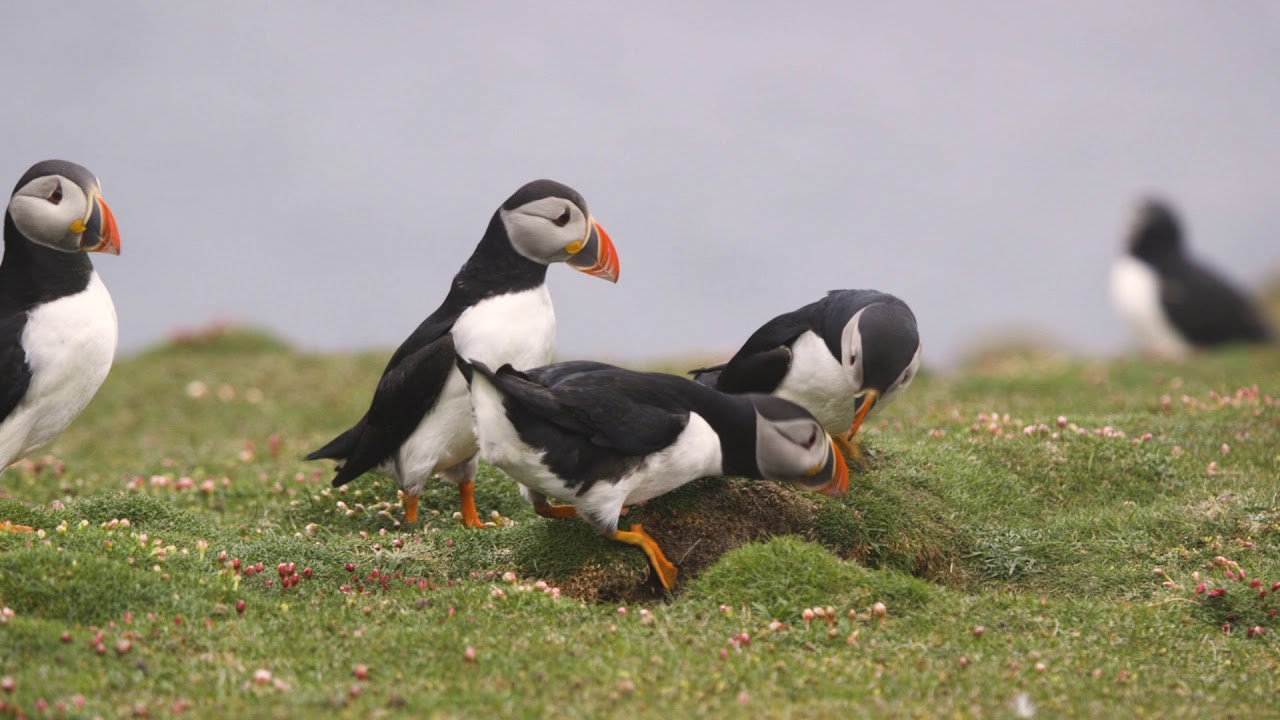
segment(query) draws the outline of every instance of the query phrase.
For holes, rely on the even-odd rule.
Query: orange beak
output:
[[[114,215],[105,201],[100,197],[94,197],[95,206],[90,214],[81,242],[81,248],[87,252],[105,252],[116,255],[120,254],[121,244],[118,226]]]
[[[879,394],[877,390],[868,390],[862,406],[857,413],[847,437],[850,441],[856,435],[878,398]]]
[[[849,489],[849,470],[844,456],[835,445],[833,439],[828,435],[829,451],[833,457],[834,469],[830,480],[826,485],[815,489],[815,492],[834,497],[841,497],[847,494]]]
[[[601,225],[592,219],[592,228],[585,246],[566,262],[575,269],[593,276],[602,278],[616,283],[619,277],[620,267],[618,255],[610,237]]]
[[[418,516],[419,496],[415,495],[408,495],[404,498],[405,516],[406,523],[416,523]]]

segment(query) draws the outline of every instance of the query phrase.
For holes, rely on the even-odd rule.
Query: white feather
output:
[[[80,414],[94,396],[109,372],[117,345],[118,323],[115,309],[107,289],[95,272],[91,275],[88,286],[79,293],[52,301],[31,310],[21,338],[32,377],[25,396],[0,425],[0,469],[54,439]]]
[[[473,428],[471,406],[465,379],[456,368],[451,370],[441,394],[434,407],[422,420],[394,457],[394,466],[380,468],[383,472],[399,479],[399,486],[409,495],[419,495],[431,475],[449,470],[469,460],[478,450]],[[455,482],[466,482],[470,477],[460,477]]]
[[[556,322],[549,292],[545,284],[534,289],[487,298],[462,312],[452,331],[456,351],[465,358],[482,362],[495,369],[506,363],[522,371],[549,363],[554,345]],[[384,464],[378,471],[396,478],[400,487],[408,494],[419,494],[430,476],[458,468],[477,453],[478,448],[467,385],[460,372],[454,367],[435,405],[401,447],[392,463]],[[454,472],[447,478],[458,483],[469,481],[474,472]]]
[[[549,363],[553,351],[556,329],[555,314],[548,288],[544,284],[534,289],[487,298],[464,311],[456,322],[452,331],[456,350],[464,358],[481,362],[495,370],[503,364],[511,364],[516,370],[525,370]]]
[[[850,371],[833,356],[823,339],[812,331],[806,331],[792,344],[792,360],[786,376],[773,394],[796,403],[809,410],[830,433],[848,432],[854,418],[858,388],[854,384]]]
[[[1160,299],[1160,279],[1154,269],[1144,262],[1131,256],[1121,256],[1112,266],[1110,287],[1112,300],[1117,310],[1139,337],[1141,344],[1149,350],[1159,354],[1174,357],[1184,356],[1191,350],[1190,346],[1177,331],[1167,316]]]

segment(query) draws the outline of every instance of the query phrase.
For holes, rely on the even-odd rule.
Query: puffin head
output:
[[[868,414],[879,399],[907,387],[915,377],[921,360],[921,348],[915,317],[906,306],[896,303],[877,302],[859,310],[846,324],[842,337],[842,366],[849,375],[855,394],[859,399],[854,421],[849,433],[850,438],[855,435]]]
[[[835,446],[832,439],[817,420],[805,408],[783,399],[766,395],[748,395],[756,416],[756,464],[763,478],[792,483],[811,491],[834,496],[847,495],[849,484],[849,472],[845,459]]]
[[[1182,253],[1182,234],[1179,219],[1170,206],[1161,200],[1149,198],[1143,200],[1138,204],[1128,239],[1128,252],[1139,259],[1150,261],[1165,257],[1176,256]]]
[[[530,182],[522,187],[503,203],[498,212],[512,246],[520,255],[542,264],[564,262],[575,269],[616,283],[619,275],[619,258],[610,237],[589,212],[585,201],[578,192],[558,182],[543,179]]]
[[[100,185],[96,177],[82,166],[67,161],[47,160],[32,166],[17,183],[8,206],[8,213],[18,231],[30,241],[62,252],[104,252],[120,254],[120,236],[114,215],[102,197]]]

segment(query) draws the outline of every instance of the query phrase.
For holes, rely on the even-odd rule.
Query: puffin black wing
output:
[[[541,385],[549,388],[585,373],[606,372],[619,369],[617,367],[605,363],[593,361],[567,361],[535,368],[525,372],[524,375]]]
[[[4,421],[25,396],[31,380],[31,371],[26,361],[26,354],[20,340],[27,321],[27,313],[23,311],[9,313],[0,318],[0,422]]]
[[[1189,262],[1184,262],[1172,267],[1163,267],[1161,274],[1161,301],[1172,323],[1192,345],[1204,347],[1229,342],[1263,342],[1270,339],[1271,331],[1254,306],[1242,295],[1216,275],[1204,268]]]
[[[789,369],[792,355],[791,346],[799,336],[811,328],[811,316],[815,304],[811,304],[792,312],[781,315],[767,322],[753,333],[733,357],[726,364],[691,371],[695,378],[718,371],[714,387],[723,392],[738,394],[743,393],[772,393],[781,383]]]
[[[344,461],[333,480],[333,486],[341,486],[379,465],[394,454],[413,432],[437,401],[454,367],[455,353],[452,335],[446,330],[434,340],[421,345],[418,331],[409,338],[394,355],[383,375],[376,390],[369,410],[357,424],[320,449],[308,455],[307,460],[327,458]]]
[[[647,381],[647,375],[604,366],[583,369],[562,378],[559,384],[549,388],[535,379],[540,369],[528,375],[504,366],[495,373],[479,363],[473,364],[504,396],[504,410],[523,441],[545,450],[543,460],[553,472],[581,494],[599,480],[616,480],[647,456],[673,444],[687,425],[689,415],[659,384]],[[551,365],[543,374],[561,369]]]

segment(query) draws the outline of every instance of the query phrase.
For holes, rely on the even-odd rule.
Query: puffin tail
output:
[[[306,455],[305,459],[310,461],[323,459],[344,460],[351,456],[361,432],[361,424],[357,424],[339,435],[324,446]]]

